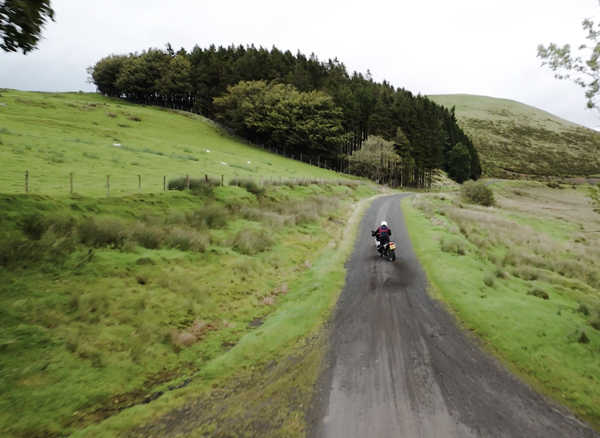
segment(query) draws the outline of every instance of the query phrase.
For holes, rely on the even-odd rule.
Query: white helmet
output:
[[[387,226],[387,222],[386,221],[382,221],[381,224],[381,226]]]

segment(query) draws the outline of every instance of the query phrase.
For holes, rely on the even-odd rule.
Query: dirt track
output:
[[[332,317],[330,344],[325,371],[318,386],[320,390],[315,397],[309,436],[313,438],[468,437],[599,437],[591,428],[577,419],[565,409],[539,395],[511,374],[492,357],[482,352],[473,341],[459,329],[450,315],[428,295],[426,277],[412,250],[399,204],[404,194],[377,199],[363,217],[353,254],[347,265],[347,283]],[[385,218],[393,232],[393,239],[398,245],[396,262],[390,262],[377,256],[370,232]]]

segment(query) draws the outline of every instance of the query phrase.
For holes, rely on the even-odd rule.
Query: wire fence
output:
[[[348,186],[367,185],[368,181],[364,180],[337,178],[335,179],[310,176],[296,176],[292,177],[252,175],[235,175],[213,174],[164,176],[136,174],[124,174],[102,176],[98,175],[80,174],[73,172],[58,175],[54,174],[29,172],[19,172],[13,171],[9,179],[5,180],[0,191],[4,193],[59,194],[75,194],[101,196],[120,196],[138,193],[153,193],[192,188],[200,183],[204,183],[211,186],[244,186],[251,182],[259,187],[276,186],[305,186],[313,184],[324,185],[344,185]]]

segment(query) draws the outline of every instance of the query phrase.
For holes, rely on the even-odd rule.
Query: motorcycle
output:
[[[395,252],[396,246],[394,242],[390,240],[381,246],[379,241],[377,239],[376,242],[377,250],[381,257],[387,257],[390,261],[394,261],[396,259]],[[372,231],[372,237],[376,237],[376,231]]]

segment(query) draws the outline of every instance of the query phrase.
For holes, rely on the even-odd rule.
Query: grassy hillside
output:
[[[475,95],[430,95],[430,99],[449,108],[455,106],[458,123],[472,139],[481,156],[484,173],[489,176],[506,177],[516,174],[529,174],[551,176],[591,176],[600,174],[600,134],[592,130],[559,118],[549,113],[515,101]]]
[[[362,183],[327,184],[339,175],[241,144],[221,133],[212,123],[200,117],[129,104],[94,94],[49,94],[1,90],[0,107],[0,345],[0,431],[1,437],[118,436],[198,399],[220,408],[201,421],[199,414],[184,420],[197,422],[188,429],[211,433],[223,426],[228,434],[264,428],[260,436],[303,436],[304,414],[318,370],[323,345],[314,334],[327,317],[344,280],[344,264],[352,239],[352,232],[341,237],[358,201],[375,193]],[[198,179],[191,190],[163,192],[163,181],[186,175]],[[24,171],[30,172],[30,194],[24,194]],[[69,174],[74,173],[74,194],[69,194]],[[106,175],[111,181],[111,197],[106,197]],[[238,176],[240,187],[227,184]],[[138,194],[138,175],[142,176],[142,189]],[[326,179],[310,185],[312,178]]]
[[[192,177],[201,177],[205,175],[220,180],[223,174],[226,185],[235,176],[254,179],[257,183],[261,177],[268,181],[272,178],[340,178],[337,174],[241,144],[220,132],[212,122],[199,116],[150,107],[137,106],[117,99],[109,99],[94,93],[41,93],[0,90],[0,101],[7,106],[0,106],[0,160],[2,167],[0,174],[0,193],[23,193],[25,184],[24,172],[30,172],[30,193],[51,194],[69,193],[69,174],[74,173],[74,191],[82,195],[99,196],[106,195],[106,177],[110,175],[111,196],[138,192],[138,175],[141,175],[142,193],[163,191],[163,177],[172,178],[188,174]]]
[[[438,297],[447,302],[467,328],[483,338],[487,346],[536,388],[568,406],[600,430],[600,378],[598,372],[600,360],[600,221],[600,215],[593,212],[583,188],[567,185],[558,185],[553,189],[540,183],[507,182],[495,185],[497,208],[486,208],[466,203],[458,194],[420,195],[404,203],[407,222],[416,250]]]

